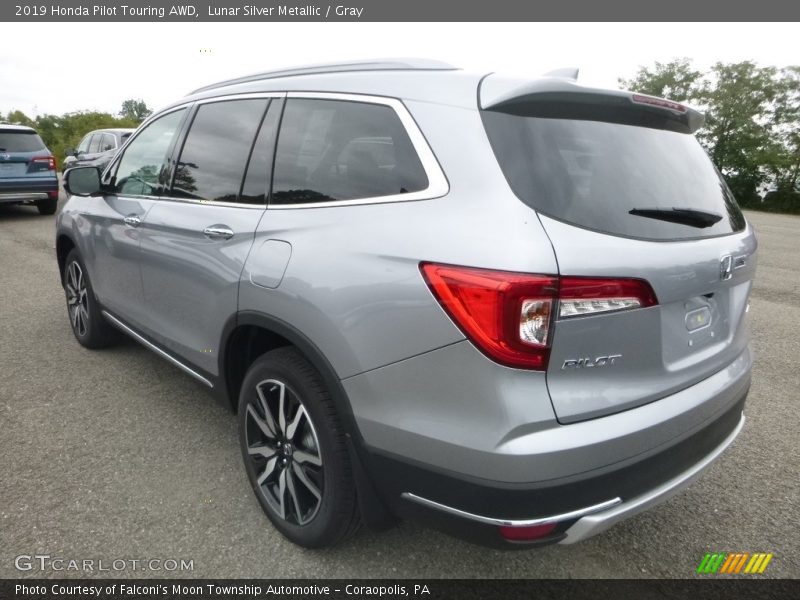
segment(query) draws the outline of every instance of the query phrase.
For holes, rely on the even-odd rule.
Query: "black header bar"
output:
[[[680,42],[681,32],[679,22],[800,21],[800,3],[784,0],[762,0],[755,2],[740,0],[704,0],[570,0],[559,2],[548,0],[489,0],[482,2],[471,0],[342,0],[338,2],[300,1],[295,3],[278,0],[228,0],[179,3],[161,0],[104,0],[100,1],[66,0],[32,1],[4,0],[0,4],[0,21],[57,22],[203,22],[338,22],[415,22],[592,21],[601,22],[624,21],[675,21],[676,44]]]

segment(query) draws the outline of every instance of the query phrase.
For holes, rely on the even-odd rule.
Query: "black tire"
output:
[[[118,339],[118,332],[105,319],[102,315],[100,306],[95,297],[91,282],[84,264],[77,249],[73,249],[66,257],[62,283],[66,294],[68,315],[73,333],[80,344],[86,348],[95,349],[106,347]]]
[[[292,542],[307,548],[330,547],[340,542],[358,529],[360,521],[354,481],[343,429],[333,402],[318,372],[295,348],[285,347],[264,354],[251,365],[244,379],[239,399],[238,412],[240,445],[248,478],[262,508],[276,529]],[[280,421],[280,392],[284,394],[284,413],[283,430]],[[284,482],[283,502],[278,505],[281,477]],[[318,500],[306,483],[316,488],[320,495]],[[312,458],[322,463],[318,466],[310,462]],[[265,409],[270,411],[271,424],[265,413]],[[306,415],[299,416],[302,407]]]
[[[51,215],[55,214],[57,207],[57,199],[49,198],[45,200],[40,200],[36,202],[36,204],[38,211],[41,215]]]

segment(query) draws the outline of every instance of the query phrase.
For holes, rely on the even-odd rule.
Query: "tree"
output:
[[[778,83],[779,91],[775,102],[774,115],[775,144],[773,160],[770,165],[770,171],[775,181],[775,187],[780,192],[800,192],[800,66],[793,66],[782,69]]]
[[[700,100],[707,110],[705,127],[698,132],[698,137],[708,150],[712,160],[724,175],[733,192],[742,203],[747,204],[756,201],[758,188],[768,177],[770,160],[774,153],[774,142],[772,132],[774,125],[774,103],[780,92],[774,67],[759,67],[750,61],[731,64],[716,63],[711,69],[712,81],[699,95]]]
[[[125,119],[129,119],[140,123],[146,119],[152,112],[143,100],[128,99],[122,103],[122,107],[119,113],[119,116]]]
[[[14,110],[9,112],[7,116],[6,121],[11,124],[29,126],[33,126],[35,122],[31,119],[23,112],[18,110]]]
[[[686,58],[680,58],[666,63],[656,62],[653,68],[640,67],[635,77],[629,80],[619,79],[620,86],[627,89],[654,96],[668,98],[678,102],[690,101],[696,97],[702,87],[703,74],[691,68],[691,61]]]
[[[761,67],[750,61],[730,64],[716,63],[707,75],[693,69],[688,59],[676,59],[666,63],[656,63],[653,68],[640,67],[635,77],[630,80],[620,79],[620,84],[634,91],[673,99],[680,102],[687,101],[700,107],[706,114],[705,126],[698,131],[697,136],[741,203],[751,205],[762,200],[758,194],[759,187],[771,178],[792,181],[791,172],[793,152],[791,131],[798,131],[797,101],[798,72],[786,73],[781,81],[777,76],[777,68]],[[782,138],[777,132],[784,132]]]

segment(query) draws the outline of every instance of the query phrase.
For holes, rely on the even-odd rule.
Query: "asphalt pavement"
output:
[[[0,577],[39,576],[92,576],[92,571],[17,570],[18,556],[45,555],[83,561],[144,560],[192,560],[192,571],[112,570],[93,574],[124,577],[181,576],[212,578],[243,577],[484,577],[488,578],[589,577],[692,577],[704,553],[719,551],[771,552],[775,555],[764,577],[800,577],[800,282],[800,217],[749,212],[760,239],[759,266],[750,315],[756,360],[745,428],[733,446],[689,489],[665,503],[581,544],[515,552],[488,550],[408,522],[381,533],[362,531],[338,548],[324,551],[306,551],[290,544],[271,527],[251,491],[241,465],[235,420],[199,383],[132,341],[100,352],[81,349],[70,331],[54,253],[54,217],[41,217],[32,207],[0,207]]]

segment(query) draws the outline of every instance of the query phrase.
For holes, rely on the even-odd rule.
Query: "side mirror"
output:
[[[74,156],[76,155],[76,151],[75,149],[70,147],[65,149],[65,156],[68,157]]]
[[[100,193],[102,188],[100,178],[100,170],[95,167],[75,167],[67,170],[64,174],[64,188],[68,194],[72,195],[88,197]]]

